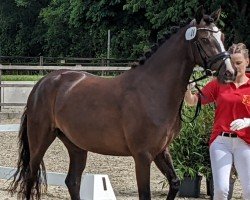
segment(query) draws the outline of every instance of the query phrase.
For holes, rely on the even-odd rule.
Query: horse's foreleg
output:
[[[150,188],[150,170],[151,162],[152,162],[148,155],[144,154],[141,154],[134,157],[135,161],[136,175],[138,189],[139,197],[140,200],[149,200],[151,199]]]
[[[75,145],[62,133],[61,132],[58,136],[62,142],[63,142],[67,149],[69,154],[70,159],[70,163],[68,173],[65,182],[67,186],[72,200],[80,200],[80,189],[82,172],[84,171],[86,165],[87,155],[87,151],[81,149]]]
[[[172,159],[170,154],[168,151],[168,149],[165,150],[157,155],[154,161],[156,165],[165,177],[167,178],[170,185],[169,194],[168,192],[167,200],[171,200],[175,198],[177,193],[179,189],[180,182],[176,174],[172,163]]]

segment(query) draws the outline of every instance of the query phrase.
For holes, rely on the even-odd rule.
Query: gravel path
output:
[[[85,173],[102,174],[108,174],[115,193],[118,200],[131,200],[138,199],[137,189],[135,180],[134,165],[133,159],[130,157],[123,157],[105,156],[89,153]],[[69,160],[66,149],[60,141],[56,140],[46,153],[44,159],[47,171],[60,172],[66,173],[67,172]],[[0,139],[1,143],[0,148],[0,166],[15,167],[17,160],[17,133],[0,133]],[[152,199],[160,199],[158,200],[166,199],[167,188],[162,189],[162,185],[160,182],[164,180],[163,175],[159,171],[154,164],[152,164],[151,173],[151,183]],[[69,199],[69,195],[67,189],[64,187],[57,187],[49,186],[47,195],[43,196],[43,199]],[[6,188],[9,183],[4,180],[0,180],[0,200],[12,200],[17,199],[16,196],[12,197],[7,193]],[[242,199],[242,190],[237,179],[234,191],[233,199]],[[201,194],[200,198],[196,198],[196,200],[205,199],[210,199],[206,194],[205,178],[202,179]],[[9,123],[16,123],[20,120],[14,119],[16,120],[1,120],[0,124]],[[178,199],[193,199],[191,198],[175,198]]]

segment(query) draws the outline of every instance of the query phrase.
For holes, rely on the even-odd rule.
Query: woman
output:
[[[228,51],[231,55],[232,64],[237,68],[237,75],[236,79],[233,83],[225,84],[220,84],[217,79],[213,79],[202,89],[201,104],[215,103],[216,105],[215,115],[213,128],[210,140],[210,148],[209,146],[214,186],[214,200],[227,200],[229,188],[229,180],[232,164],[234,163],[236,169],[243,189],[243,196],[245,200],[250,200],[250,81],[246,73],[246,69],[249,64],[249,59],[248,50],[244,44],[238,43],[231,46]],[[192,106],[196,105],[198,101],[198,96],[192,93],[190,84],[185,95],[185,101],[188,105]]]

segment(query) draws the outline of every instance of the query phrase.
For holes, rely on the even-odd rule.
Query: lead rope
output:
[[[197,89],[198,93],[197,92],[198,100],[196,107],[194,116],[192,117],[185,115],[186,114],[182,112],[183,108],[184,96],[183,98],[180,105],[179,110],[179,114],[181,121],[185,122],[186,123],[190,123],[194,121],[198,116],[201,110],[201,96],[203,96],[201,89],[198,87],[202,85],[197,84],[197,82],[203,80],[208,77],[208,72],[204,72],[206,73],[202,76],[198,78],[195,78],[193,74],[192,77],[194,79],[187,84],[196,83],[195,88]],[[184,116],[189,119],[189,121],[185,121],[182,116]],[[211,75],[213,75],[213,72],[210,70]]]
[[[195,113],[193,117],[188,116],[184,113],[181,111],[183,110],[182,107],[183,109],[184,98],[182,99],[179,109],[179,115],[182,122],[186,123],[190,123],[194,121],[198,116],[201,110],[201,100],[202,92],[198,86],[196,84],[195,87],[198,91],[197,97],[198,95],[198,101],[196,106]],[[189,119],[189,121],[184,120],[182,116],[184,116],[184,117]]]
[[[202,93],[199,87],[198,88],[198,84],[196,84],[195,87],[198,91],[198,101],[196,106],[195,113],[193,117],[190,117],[184,114],[182,111],[184,100],[184,96],[183,98],[180,105],[179,110],[179,115],[182,122],[186,123],[190,123],[194,121],[198,116],[201,110],[201,97]],[[194,76],[193,74],[192,78],[193,76],[193,80],[188,83],[189,84],[195,82],[197,82],[204,79],[208,77],[208,73],[206,71],[205,74],[199,78],[197,80]],[[203,63],[204,65],[205,63],[205,71],[207,70],[206,67],[206,62],[202,56],[199,49],[197,43],[196,45],[196,41],[195,43],[196,47],[197,45],[198,51],[202,59]],[[193,52],[193,49],[191,43],[189,43],[192,54],[194,58],[194,60],[196,60],[195,55]],[[182,116],[184,116],[189,119],[189,121],[185,121]]]

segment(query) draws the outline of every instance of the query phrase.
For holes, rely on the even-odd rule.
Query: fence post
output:
[[[104,58],[102,58],[101,61],[101,66],[105,66],[106,64]],[[101,74],[102,77],[104,75],[104,71],[102,69]]]
[[[40,66],[43,66],[43,56],[40,56],[39,63]]]
[[[39,66],[43,66],[43,56],[40,56],[39,59]],[[43,70],[39,70],[39,75],[43,75]]]
[[[110,30],[108,30],[108,38],[107,51],[107,66],[109,66],[110,52]]]

